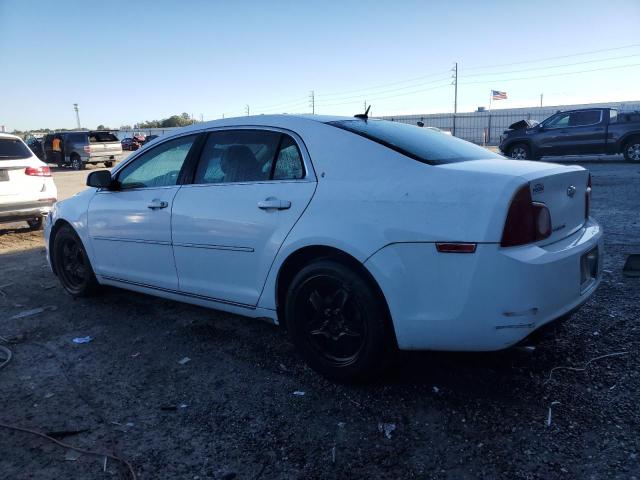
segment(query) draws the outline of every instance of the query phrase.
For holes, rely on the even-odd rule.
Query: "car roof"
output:
[[[301,125],[311,123],[323,123],[342,120],[353,120],[353,117],[322,115],[300,115],[279,114],[275,115],[260,115],[233,117],[195,124],[187,126],[171,133],[180,133],[211,128],[221,127],[244,126],[268,126],[294,130]]]
[[[22,140],[19,136],[7,133],[0,133],[0,138],[11,139],[18,139]]]

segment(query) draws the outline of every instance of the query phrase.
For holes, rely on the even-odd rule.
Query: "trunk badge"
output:
[[[566,192],[568,197],[573,198],[576,192],[576,187],[572,185],[568,187]]]

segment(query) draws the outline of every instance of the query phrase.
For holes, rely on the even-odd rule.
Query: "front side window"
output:
[[[544,126],[548,128],[564,128],[569,126],[570,114],[561,114],[554,117],[552,117],[549,121],[545,122]]]
[[[600,110],[591,110],[587,111],[573,112],[570,117],[569,126],[583,126],[594,125],[599,123],[602,115]]]
[[[120,171],[117,178],[121,189],[163,187],[176,185],[180,171],[195,140],[196,135],[190,135],[165,142],[138,157]]]
[[[201,155],[193,183],[200,184],[231,183],[246,182],[259,182],[274,179],[295,179],[302,178],[303,172],[300,153],[293,139],[288,135],[273,131],[244,129],[219,131],[210,133]],[[274,169],[274,159],[276,163]]]
[[[445,135],[441,132],[404,123],[372,119],[365,120],[355,119],[328,122],[329,125],[351,132],[383,145],[402,154],[427,164],[443,164],[482,159],[505,159],[484,148],[451,136]]]

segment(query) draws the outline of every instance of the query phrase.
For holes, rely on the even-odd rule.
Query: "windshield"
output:
[[[21,159],[30,158],[32,154],[28,147],[22,141],[18,139],[6,138],[0,138],[0,160]]]
[[[430,164],[445,164],[473,160],[492,158],[501,159],[504,158],[491,152],[484,148],[471,143],[434,130],[397,122],[371,119],[367,120],[354,119],[328,122],[328,124],[351,132],[383,145],[416,160]]]

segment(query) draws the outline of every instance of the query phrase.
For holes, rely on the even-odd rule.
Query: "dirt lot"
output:
[[[572,319],[541,340],[533,351],[517,349],[488,354],[421,353],[408,355],[397,373],[370,386],[340,386],[329,383],[302,365],[278,328],[256,321],[114,289],[95,298],[74,300],[65,294],[46,266],[41,234],[18,228],[0,228],[0,333],[14,353],[13,361],[0,371],[0,421],[56,434],[58,439],[87,449],[114,452],[130,461],[140,479],[402,478],[607,479],[640,478],[640,280],[621,276],[625,255],[640,250],[640,164],[591,164],[594,181],[593,213],[607,229],[604,281],[598,292]],[[0,477],[9,479],[126,478],[125,468],[111,460],[103,472],[103,458],[87,455],[65,460],[66,450],[29,434],[0,429]],[[58,182],[80,182],[83,172],[56,173]],[[622,354],[593,361],[583,370],[551,370],[558,366],[584,367],[587,361],[613,352]],[[21,318],[11,317],[38,307],[46,307],[43,313]],[[73,337],[93,336],[91,343],[74,344]]]

